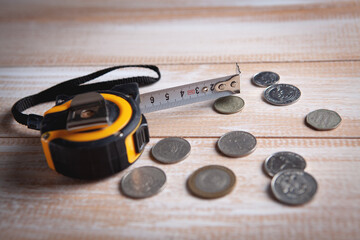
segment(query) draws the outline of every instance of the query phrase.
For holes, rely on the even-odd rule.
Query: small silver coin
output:
[[[284,170],[289,169],[295,169],[304,170],[306,166],[306,162],[304,158],[298,154],[292,152],[282,151],[284,152],[279,152],[275,153],[266,159],[264,163],[264,168],[268,175],[272,177],[273,176],[277,173]]]
[[[160,192],[164,188],[166,181],[166,176],[164,172],[160,169],[156,167],[150,166],[139,167],[134,169],[127,174],[123,177],[120,184],[122,193],[128,197],[138,199],[150,197]]]
[[[270,71],[264,71],[258,73],[253,76],[252,81],[255,85],[262,87],[267,87],[277,83],[279,81],[280,77],[278,74]]]
[[[287,169],[276,174],[271,182],[271,188],[272,192],[276,199],[283,203],[290,205],[300,205],[306,203],[312,199],[315,194],[317,190],[317,183],[315,179],[309,174],[301,170],[293,169]]]
[[[231,157],[240,157],[245,156],[251,153],[255,150],[257,143],[257,141],[255,137],[251,134],[247,132],[241,131],[234,131],[225,134],[221,137],[220,138],[217,143],[218,149],[225,155]]]
[[[340,124],[342,120],[339,114],[334,111],[329,110],[325,109],[319,109],[309,113],[306,117],[306,122],[312,127],[317,130],[323,130],[321,131],[327,130],[331,130],[337,128]]]
[[[283,106],[288,105],[294,103],[300,98],[301,94],[300,90],[296,87],[292,85],[288,84],[275,84],[265,89],[264,94],[264,98],[268,103],[279,106]]]
[[[244,100],[241,98],[237,96],[225,96],[227,97],[222,97],[217,99],[214,103],[213,106],[216,111],[223,114],[231,114],[236,113],[242,110],[245,104]]]
[[[225,167],[217,165],[210,165],[201,168],[197,170],[189,177],[188,182],[188,187],[191,192],[196,196],[203,198],[210,199],[222,197],[226,195],[231,192],[235,185],[236,181],[236,177],[234,173],[229,169]]]
[[[191,149],[191,146],[188,141],[182,138],[174,137],[170,137],[172,138],[166,138],[159,141],[152,149],[152,156],[159,162],[168,164],[175,163],[185,159],[190,153]]]

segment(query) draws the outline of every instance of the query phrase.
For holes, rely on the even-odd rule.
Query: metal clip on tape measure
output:
[[[149,133],[146,118],[141,114],[230,95],[240,93],[240,68],[236,63],[236,74],[175,87],[147,93],[140,96],[138,86],[154,83],[160,79],[160,72],[156,66],[148,65],[133,65],[112,67],[78,78],[67,81],[34,95],[24,98],[15,103],[12,109],[13,117],[20,123],[26,125],[30,128],[41,131],[41,141],[48,165],[52,169],[64,175],[76,178],[93,179],[109,176],[124,169],[138,159],[149,140]],[[157,78],[143,76],[85,85],[79,85],[116,69],[129,67],[139,67],[151,69],[157,73]],[[32,114],[28,115],[21,113],[26,109],[38,104],[56,100],[56,106],[45,112],[44,117]]]
[[[141,113],[139,105],[140,101],[138,84],[143,85],[154,83],[160,79],[160,72],[156,66],[146,65],[129,65],[109,68],[78,78],[64,82],[37,94],[24,98],[15,103],[12,109],[13,116],[18,122],[41,132],[41,141],[48,165],[52,169],[66,176],[84,179],[96,179],[109,176],[126,168],[139,158],[149,140],[149,133],[146,119]],[[156,72],[159,77],[135,77],[85,85],[79,85],[113,70],[128,67],[148,68]],[[28,115],[21,113],[26,109],[41,103],[56,100],[56,105],[44,113],[44,117],[32,114]]]

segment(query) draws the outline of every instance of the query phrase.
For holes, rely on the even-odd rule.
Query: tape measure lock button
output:
[[[143,151],[150,138],[149,133],[148,127],[147,123],[142,123],[137,130],[134,135],[135,148],[137,153],[139,153]]]

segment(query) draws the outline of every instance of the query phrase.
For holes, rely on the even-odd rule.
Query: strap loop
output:
[[[39,104],[51,101],[55,101],[57,96],[61,94],[70,96],[82,93],[98,90],[108,90],[116,85],[135,82],[142,86],[152,84],[160,80],[161,76],[160,72],[157,66],[151,65],[125,65],[121,66],[115,66],[100,70],[90,74],[69,80],[56,85],[33,95],[31,95],[21,99],[14,104],[11,111],[15,120],[21,124],[25,125],[32,129],[39,130],[41,126],[42,116],[33,114],[28,115],[21,113],[25,110]],[[81,84],[88,82],[114,70],[124,68],[144,68],[152,70],[157,73],[157,77],[141,76],[118,79],[104,82],[82,85]]]

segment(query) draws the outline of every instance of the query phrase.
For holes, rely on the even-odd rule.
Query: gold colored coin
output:
[[[234,173],[229,169],[223,166],[215,165],[209,165],[196,170],[188,179],[188,187],[192,194],[198,197],[208,199],[220,198],[230,193],[233,189],[235,185],[236,181],[236,177]]]
[[[235,96],[225,96],[227,97],[223,97],[219,98],[215,101],[213,106],[216,111],[223,114],[231,114],[236,113],[242,110],[245,104],[244,100],[242,98]]]

